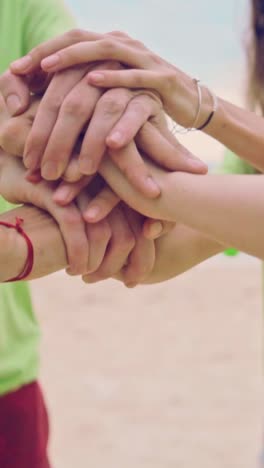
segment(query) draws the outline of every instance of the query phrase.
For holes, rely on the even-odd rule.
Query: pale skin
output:
[[[100,61],[112,59],[129,66],[127,70],[105,71],[99,70],[88,74],[87,83],[102,88],[125,87],[137,89],[153,89],[160,96],[166,111],[175,121],[184,126],[189,126],[193,123],[197,110],[197,90],[193,79],[149,50],[141,43],[130,38],[124,33],[105,35],[84,31],[75,31],[64,35],[39,46],[31,51],[27,56],[16,62],[11,67],[13,72],[19,74],[27,74],[39,66],[47,73],[54,73],[72,66],[91,62],[95,60]],[[225,145],[260,171],[264,170],[263,152],[264,148],[264,119],[255,114],[240,108],[218,97],[218,109],[209,125],[205,128],[205,132]],[[107,143],[111,148],[119,148],[127,144],[129,140],[128,132],[121,119],[112,130],[108,136]],[[197,127],[204,123],[212,108],[212,95],[203,87],[203,103]]]
[[[174,230],[157,243],[156,253],[164,258],[159,261],[158,273],[155,268],[143,282],[159,281],[164,280],[186,269],[220,251],[227,245],[231,245],[264,260],[264,248],[263,244],[264,226],[260,221],[264,216],[264,176],[231,176],[195,175],[176,172],[167,172],[149,163],[151,170],[162,188],[162,196],[157,200],[148,200],[136,191],[114,164],[106,156],[101,167],[101,173],[107,182],[127,204],[144,215],[173,221],[177,220],[182,227],[176,226]],[[147,126],[145,126],[145,135],[139,135],[142,147],[148,137]],[[182,262],[181,266],[173,261],[174,255],[180,257]],[[180,255],[175,247],[180,244]],[[162,151],[162,138],[159,147]],[[183,256],[184,248],[187,258]],[[92,276],[86,280],[93,280]]]
[[[257,221],[263,217],[263,208],[259,200],[263,199],[262,189],[263,183],[262,175],[254,178],[250,176],[220,176],[207,176],[199,177],[185,174],[165,173],[161,174],[157,168],[152,167],[152,171],[162,190],[162,196],[157,200],[145,200],[124,180],[120,183],[121,173],[106,160],[101,171],[108,183],[118,194],[122,198],[135,209],[139,210],[145,215],[172,220],[177,220],[215,239],[212,245],[208,244],[208,253],[206,249],[201,257],[207,257],[223,249],[223,245],[232,245],[263,259],[263,248],[261,244],[263,237],[263,226]],[[243,111],[222,101],[210,127],[215,130],[211,134],[226,144],[230,139],[230,147],[258,168],[262,168],[259,153],[263,143],[262,138],[263,120],[254,115]],[[122,53],[126,52],[126,63],[133,55],[132,51],[116,44],[103,42],[100,50],[101,54],[106,44],[110,58],[122,61]],[[100,72],[100,77],[119,80],[129,74],[131,70],[119,72]],[[182,97],[194,95],[194,82],[187,77],[185,82],[181,74],[183,84],[187,90],[189,82],[189,91],[180,93]],[[186,125],[183,118],[191,115],[190,107],[194,116],[194,103],[189,99],[182,116],[182,121],[178,120],[180,124]],[[177,120],[174,115],[175,109],[169,108],[162,93],[162,86],[156,88],[152,79],[152,88],[157,89],[162,98],[168,113]],[[76,51],[81,46],[87,61],[87,44],[91,54],[92,47],[97,47],[92,42],[76,45]],[[61,69],[66,66],[63,60],[63,53],[70,55],[71,60],[75,60],[73,48],[70,53],[66,51],[59,52]],[[210,97],[209,93],[204,100],[208,107],[204,106],[200,119],[208,115]],[[194,243],[204,242],[203,236],[199,239],[199,234],[190,231],[190,237]],[[47,71],[56,71],[53,58],[53,69],[50,65],[52,61],[43,61],[42,66]],[[111,155],[116,154],[116,157],[127,154],[127,147],[123,152],[111,150]],[[87,79],[95,85],[97,75],[91,73]],[[77,54],[79,62],[85,62],[84,57]],[[188,228],[183,227],[186,237],[188,237]],[[168,75],[163,71],[166,79],[164,84],[168,83]],[[117,56],[111,57],[112,48]],[[240,118],[240,112],[244,112],[243,119]],[[226,130],[223,138],[222,131],[224,127]],[[192,255],[191,264],[196,262]],[[137,49],[134,55],[140,55]],[[144,84],[142,77],[140,85]],[[158,60],[153,61],[161,65]],[[126,86],[124,80],[121,85]],[[138,66],[133,63],[129,66]],[[171,236],[167,235],[166,241]],[[146,54],[146,50],[140,58]],[[67,66],[71,65],[68,60]],[[101,41],[96,39],[96,43]],[[163,77],[159,75],[159,80]]]

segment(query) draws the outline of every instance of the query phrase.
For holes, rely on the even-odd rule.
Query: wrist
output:
[[[1,262],[0,277],[0,281],[3,282],[20,275],[25,265],[27,257],[27,246],[25,240],[15,229],[11,229],[4,226],[0,225],[0,256]]]
[[[170,97],[170,101],[172,105],[167,111],[172,118],[180,125],[185,128],[192,128],[195,121],[195,127],[198,128],[204,124],[212,111],[213,105],[211,94],[206,87],[200,85],[201,95],[201,104],[199,104],[199,96],[197,86],[197,81],[178,70],[175,72],[175,84],[173,98]]]

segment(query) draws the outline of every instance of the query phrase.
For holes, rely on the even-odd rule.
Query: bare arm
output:
[[[65,246],[58,224],[55,221],[48,213],[32,206],[25,205],[0,215],[0,221],[14,223],[16,216],[24,219],[23,228],[31,240],[33,245],[35,258],[32,272],[28,279],[33,279],[44,276],[59,270],[65,268],[67,264],[67,258]],[[27,248],[26,243],[22,236],[15,230],[0,226],[0,281],[3,282],[20,274],[23,269],[27,256]]]
[[[162,189],[162,194],[159,199],[150,201],[141,197],[123,177],[116,167],[112,165],[108,157],[104,162],[101,171],[108,183],[126,203],[136,210],[147,216],[183,223],[224,245],[230,245],[264,260],[264,175],[231,175],[227,176],[213,175],[200,176],[183,173],[167,173],[152,165],[152,170]]]
[[[187,226],[178,224],[175,228],[165,236],[156,241],[156,260],[154,269],[145,282],[147,284],[165,281],[181,274],[220,252],[225,248],[219,244],[219,243],[192,229]]]

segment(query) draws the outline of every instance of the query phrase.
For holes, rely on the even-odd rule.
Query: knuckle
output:
[[[85,106],[82,102],[81,96],[75,94],[70,95],[65,101],[62,106],[62,111],[64,114],[71,115],[75,115],[79,117],[81,117],[85,116],[86,110]]]
[[[57,113],[58,111],[61,107],[63,103],[64,97],[58,93],[52,93],[52,95],[48,96],[43,103],[43,109],[48,112]]]
[[[151,101],[151,99],[149,96],[145,95],[141,95],[141,96],[134,98],[131,102],[129,107],[136,113],[145,115],[149,113],[150,112],[149,105]]]
[[[107,56],[111,57],[111,56],[116,50],[116,46],[115,41],[111,38],[108,37],[107,39],[103,39],[101,42],[101,51],[107,58]]]
[[[106,93],[99,101],[97,107],[107,115],[114,115],[118,114],[122,112],[124,108],[124,104],[121,99],[116,99],[116,98],[113,93]]]
[[[115,30],[108,33],[108,34],[113,36],[122,37],[128,38],[129,36],[123,31],[119,30]]]
[[[142,49],[144,48],[145,50],[145,45],[140,41],[139,40],[131,39],[131,45],[135,47],[136,48]]]
[[[81,41],[86,37],[85,30],[81,29],[82,28],[74,28],[66,33],[67,36],[71,39],[75,41]]]

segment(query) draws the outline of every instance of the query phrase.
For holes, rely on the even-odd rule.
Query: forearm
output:
[[[65,268],[67,264],[66,250],[58,225],[49,214],[32,206],[23,206],[0,215],[0,221],[14,223],[16,217],[24,219],[23,228],[31,240],[34,248],[34,262],[33,269],[28,279],[33,279],[44,276],[59,270]],[[14,230],[0,226],[0,282],[5,281],[20,274],[23,269],[27,255],[27,249],[25,241],[21,235]]]
[[[257,168],[260,172],[264,172],[264,119],[252,112],[247,111],[219,98],[218,109],[211,122],[205,130],[206,133],[216,139],[242,158],[250,163],[253,167]],[[209,113],[209,106],[207,111]]]
[[[182,223],[198,231],[224,245],[232,246],[264,260],[264,176],[260,175],[220,175],[209,175],[201,176],[178,172],[170,173],[163,173],[157,167],[151,166],[154,175],[160,184],[162,194],[157,200],[148,200],[142,197],[128,182],[107,157],[101,167],[101,173],[105,179],[118,196],[134,209],[149,217]]]
[[[167,209],[167,215],[169,219],[176,219],[225,245],[233,246],[241,250],[258,257],[264,260],[264,176],[260,175],[240,175],[219,176],[215,175],[197,176],[181,173],[169,174],[169,182],[167,190],[162,202]]]
[[[219,243],[192,229],[187,226],[177,224],[174,229],[165,236],[162,237],[155,242],[156,248],[156,257],[155,266],[151,274],[144,283],[148,284],[162,282],[170,279],[181,274],[220,252],[225,248],[219,244]]]
[[[218,97],[218,107],[209,125],[205,127],[204,132],[216,139],[242,158],[249,162],[252,166],[257,168],[260,172],[264,172],[264,119],[254,113],[239,107]],[[176,73],[177,91],[171,97],[171,102],[172,106],[175,110],[175,119],[178,119],[182,125],[189,126],[194,121],[197,110],[197,91],[196,87],[191,79],[180,71],[178,69]],[[202,106],[197,127],[201,126],[206,120],[212,110],[212,97],[206,88],[202,87]]]

